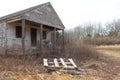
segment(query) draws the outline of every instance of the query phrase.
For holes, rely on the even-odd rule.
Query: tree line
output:
[[[103,25],[100,23],[86,23],[78,26],[73,29],[69,30],[66,31],[66,37],[68,37],[72,39],[73,40],[77,40],[81,41],[81,43],[91,44],[96,45],[105,45],[116,44],[120,44],[120,19],[116,20],[115,20],[111,22],[109,22]]]

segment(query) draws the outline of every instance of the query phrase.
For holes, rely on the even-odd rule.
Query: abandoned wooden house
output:
[[[51,2],[47,2],[47,3],[42,4],[34,7],[17,12],[0,18],[0,49],[1,53],[7,53],[15,51],[18,53],[29,53],[26,51],[37,50],[41,51],[42,49],[46,49],[45,46],[50,47],[55,47],[51,49],[55,49],[56,45],[56,31],[61,31],[62,39],[63,41],[64,37],[64,28],[65,28],[62,22],[58,16],[54,9],[50,3]],[[64,40],[62,43],[64,48]]]

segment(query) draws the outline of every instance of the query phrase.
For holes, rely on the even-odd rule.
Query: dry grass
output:
[[[97,51],[100,51],[98,52],[102,53],[106,55],[113,56],[117,58],[119,58],[120,56],[120,45],[105,45],[103,46],[98,46],[96,47]]]
[[[120,50],[120,45],[100,45],[102,46],[98,46],[95,48],[99,49],[112,50]]]
[[[87,46],[76,44],[78,45],[66,46],[65,51],[62,55],[66,53],[66,56],[63,57],[73,57],[75,60],[78,66],[86,70],[85,71],[83,74],[79,75],[70,75],[65,73],[59,74],[50,74],[45,72],[45,68],[41,65],[43,64],[42,61],[41,62],[43,56],[39,55],[41,56],[36,57],[35,55],[31,56],[27,56],[25,60],[24,59],[22,56],[7,56],[9,57],[4,56],[0,56],[0,80],[120,80],[120,61],[119,59],[114,57],[112,58],[107,55],[103,51],[102,55],[98,55],[102,53],[97,53],[94,49],[101,50],[105,49],[107,53],[108,47],[111,51],[113,48],[111,47],[101,46],[94,48],[96,49],[90,48],[93,46]],[[119,47],[120,46],[116,45],[118,47],[113,46],[114,48],[115,49]],[[54,54],[54,56],[56,55],[57,57],[57,54]],[[112,50],[115,51],[117,50]],[[49,54],[48,56],[50,57]],[[106,56],[108,57],[103,57]],[[99,56],[99,60],[98,58]]]

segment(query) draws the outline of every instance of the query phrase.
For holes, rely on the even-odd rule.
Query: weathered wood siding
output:
[[[7,29],[6,22],[2,22],[4,23],[0,23],[0,54],[5,53],[5,49],[6,45],[5,46],[6,40],[6,35]]]
[[[18,50],[22,49],[22,45],[21,40],[23,38],[16,38],[16,26],[21,26],[21,23],[15,22],[11,23],[9,23],[7,34],[7,38],[8,40],[7,45],[8,47],[7,48],[12,50],[13,49],[17,50],[20,49]],[[35,47],[31,47],[31,35],[30,31],[31,33],[31,28],[33,28],[37,29],[37,42],[40,41],[40,27],[38,26],[32,26],[28,24],[25,26],[26,30],[25,33],[26,31],[25,36],[25,49],[28,50],[32,48],[37,48]],[[47,32],[47,39],[45,39],[51,41],[51,30],[47,29],[42,29]]]
[[[35,22],[44,24],[55,27],[59,29],[64,29],[64,26],[59,18],[57,14],[53,8],[50,3],[46,3],[48,4],[44,4],[44,5],[34,9],[29,12],[25,13],[24,17],[26,17],[24,18],[31,21],[35,21]]]

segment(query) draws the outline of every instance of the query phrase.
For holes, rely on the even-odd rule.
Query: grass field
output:
[[[102,46],[98,46],[96,47],[97,51],[100,51],[98,52],[102,53],[106,55],[113,56],[117,58],[120,58],[120,45],[106,45]]]

